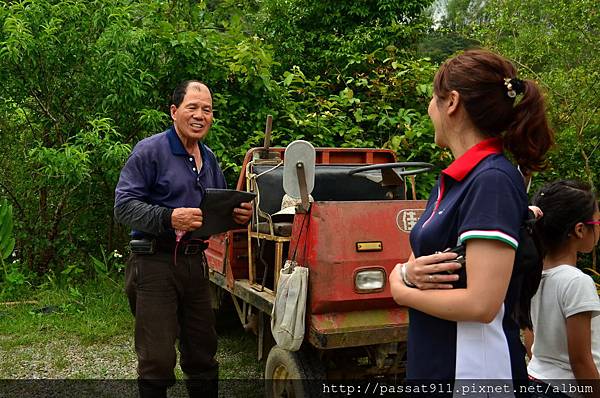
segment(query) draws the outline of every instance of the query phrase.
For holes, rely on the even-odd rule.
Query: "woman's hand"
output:
[[[432,255],[419,257],[415,259],[411,258],[407,263],[396,265],[389,277],[390,289],[395,302],[401,305],[406,304],[405,295],[409,294],[413,289],[404,283],[402,267],[405,266],[406,277],[407,281],[422,290],[429,289],[452,289],[450,282],[458,280],[458,275],[452,274],[434,274],[448,270],[456,270],[462,266],[458,263],[449,261],[457,257],[456,253],[449,252],[447,253],[439,253]],[[412,268],[414,275],[411,279],[407,271]]]
[[[432,275],[432,281],[428,281],[430,273],[450,269],[457,269],[459,265],[450,261],[455,257],[456,253],[440,253],[408,260],[407,266],[409,273],[408,278],[410,282],[418,284],[420,289],[406,287],[401,278],[401,264],[390,275],[389,279],[392,295],[397,304],[407,306],[435,317],[452,321],[464,321],[486,323],[492,322],[498,314],[507,292],[515,256],[515,248],[501,241],[488,239],[470,239],[466,248],[466,258],[469,265],[466,270],[468,282],[466,288],[450,289],[449,280],[456,280],[458,275]]]
[[[407,281],[422,290],[431,289],[451,289],[452,285],[449,283],[459,279],[459,276],[455,274],[446,274],[445,271],[454,271],[461,268],[461,264],[451,261],[457,257],[457,253],[449,252],[445,253],[438,253],[431,255],[419,257],[404,264]]]
[[[535,206],[529,206],[529,210],[531,210],[532,211],[534,215],[536,220],[538,220],[543,217],[543,212],[539,207]]]

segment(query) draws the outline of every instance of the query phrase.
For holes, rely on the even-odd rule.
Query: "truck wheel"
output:
[[[265,396],[269,398],[315,397],[321,395],[320,387],[321,383],[325,378],[325,372],[322,365],[311,353],[303,351],[292,352],[284,349],[278,346],[274,346],[270,351],[267,359],[265,372],[266,386]]]

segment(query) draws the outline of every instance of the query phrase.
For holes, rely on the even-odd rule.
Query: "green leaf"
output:
[[[287,75],[283,82],[286,87],[290,85],[292,82],[294,78],[294,74],[287,72],[286,71]]]
[[[0,258],[3,260],[7,259],[12,253],[14,249],[15,244],[15,240],[12,234],[13,226],[12,211],[12,207],[4,197],[0,202]]]
[[[97,274],[102,275],[106,275],[108,272],[108,268],[106,263],[98,259],[92,255],[90,255],[95,270]]]

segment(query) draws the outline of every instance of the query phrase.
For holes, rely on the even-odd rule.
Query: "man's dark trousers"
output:
[[[135,317],[135,347],[138,359],[138,381],[141,397],[166,397],[166,389],[175,383],[174,368],[176,364],[175,342],[179,338],[180,365],[185,376],[189,397],[217,396],[218,364],[214,358],[217,346],[217,339],[214,314],[211,305],[209,282],[206,275],[206,261],[203,253],[187,255],[180,249],[174,265],[174,251],[162,251],[151,255],[139,254],[131,254],[126,272],[126,291],[132,311]]]

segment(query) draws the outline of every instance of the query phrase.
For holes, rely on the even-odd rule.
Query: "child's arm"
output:
[[[531,359],[532,357],[532,347],[534,340],[534,334],[532,329],[526,328],[522,330],[524,341],[525,346],[527,353],[528,358]]]
[[[595,365],[591,351],[591,312],[588,311],[575,314],[567,318],[566,322],[568,350],[570,364],[573,371],[574,375],[577,380],[586,380],[599,379],[600,377],[598,370]]]

